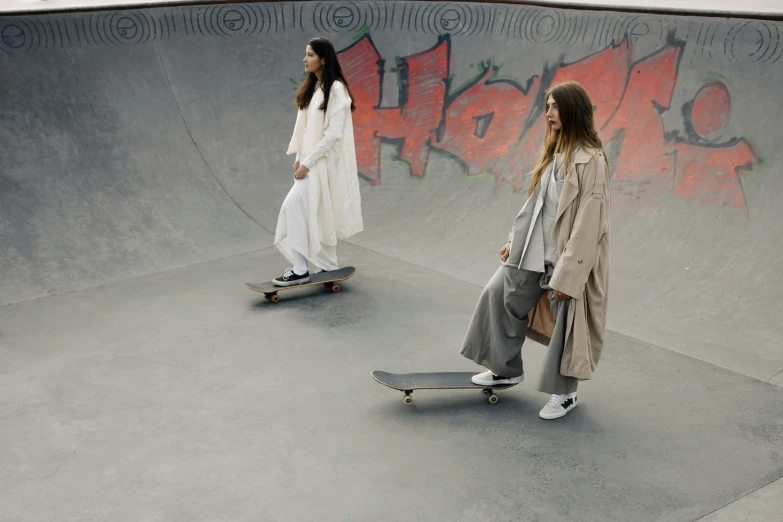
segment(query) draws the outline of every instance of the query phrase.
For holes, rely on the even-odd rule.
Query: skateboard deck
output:
[[[486,386],[473,384],[470,379],[476,373],[468,372],[444,372],[396,374],[376,370],[372,372],[372,377],[381,384],[404,393],[403,402],[408,405],[413,402],[412,396],[413,390],[424,389],[464,389],[483,390],[485,394],[489,395],[488,399],[491,404],[495,404],[500,400],[493,391],[512,387],[517,384],[506,384],[494,386]]]
[[[245,283],[248,288],[254,291],[263,293],[265,297],[275,303],[279,302],[280,298],[278,293],[283,291],[306,287],[314,285],[323,284],[333,292],[339,292],[341,288],[337,283],[348,279],[354,275],[356,271],[355,267],[345,267],[334,271],[322,272],[311,276],[308,282],[285,287],[277,286],[271,281],[259,283]]]

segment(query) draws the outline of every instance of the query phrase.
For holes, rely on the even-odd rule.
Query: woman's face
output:
[[[306,73],[312,73],[317,74],[322,70],[323,66],[323,61],[312,49],[310,45],[307,45],[306,50],[304,61],[304,67]]]
[[[550,94],[546,103],[546,113],[545,113],[549,123],[553,130],[561,130],[562,126],[559,115],[557,104],[554,99]]]

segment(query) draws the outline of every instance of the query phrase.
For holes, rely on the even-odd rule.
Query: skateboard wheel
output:
[[[274,303],[278,303],[280,300],[280,299],[279,295],[275,294],[276,295],[272,295],[269,299]]]
[[[404,404],[408,405],[412,404],[413,401],[412,396],[406,394],[403,400]]]
[[[497,404],[499,400],[499,397],[495,394],[491,394],[488,399],[491,404]]]
[[[335,293],[339,292],[340,290],[340,286],[337,284],[335,284],[331,286],[331,291]]]

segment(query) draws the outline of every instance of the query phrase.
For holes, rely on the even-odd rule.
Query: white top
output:
[[[530,226],[532,230],[529,241],[520,265],[522,269],[538,272],[545,272],[545,265],[550,264],[554,267],[558,258],[555,247],[554,228],[558,203],[562,188],[564,178],[563,165],[563,153],[555,154],[554,158],[542,180],[537,203],[541,205],[541,210],[535,216]]]
[[[337,111],[329,121],[324,131],[323,137],[318,141],[313,149],[302,162],[298,151],[296,154],[296,161],[300,161],[303,166],[311,170],[315,163],[329,152],[338,140],[342,138],[346,119],[346,113],[351,109]],[[314,117],[324,121],[325,113],[319,109],[324,99],[324,93],[319,83],[314,93],[310,103],[306,110],[305,128],[303,132],[306,132],[308,122],[314,121]]]

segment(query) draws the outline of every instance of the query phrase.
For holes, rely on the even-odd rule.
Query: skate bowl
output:
[[[2,124],[0,304],[5,305],[134,277],[270,246],[279,206],[289,186],[291,159],[284,154],[293,124],[292,91],[300,77],[301,48],[308,37],[324,34],[334,41],[360,106],[354,115],[366,230],[351,243],[481,286],[495,269],[495,254],[524,198],[528,172],[542,137],[541,99],[548,84],[568,79],[580,80],[590,91],[613,168],[613,224],[610,329],[761,379],[773,380],[782,368],[779,289],[781,229],[778,224],[780,104],[774,100],[783,75],[779,21],[552,9],[514,4],[423,4],[397,2],[333,3],[311,2],[177,6],[148,9],[0,17],[0,62],[4,71]]]
[[[717,16],[482,2],[312,2],[213,3],[0,15],[0,376],[0,415],[8,421],[2,458],[8,470],[0,511],[25,520],[340,520],[500,520],[514,512],[522,520],[695,520],[780,478],[783,368],[781,177],[783,24],[773,16]],[[556,426],[537,419],[541,399],[526,382],[496,405],[434,392],[408,407],[370,379],[370,371],[473,371],[476,367],[458,356],[458,345],[481,288],[498,268],[498,251],[526,197],[530,171],[543,136],[542,99],[548,86],[564,80],[579,80],[589,92],[613,173],[610,301],[607,345],[595,380],[588,383],[579,407]],[[301,78],[304,46],[315,35],[333,40],[358,106],[353,116],[365,230],[339,245],[340,265],[358,268],[339,294],[307,295],[267,304],[243,283],[270,280],[285,265],[272,245],[278,212],[293,179],[293,158],[285,154],[295,121],[294,90]],[[533,342],[524,364],[534,366],[544,352]]]

